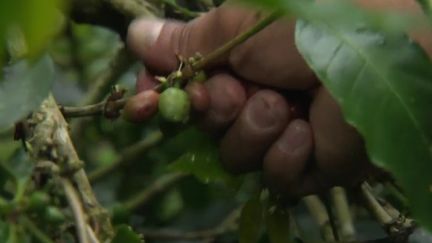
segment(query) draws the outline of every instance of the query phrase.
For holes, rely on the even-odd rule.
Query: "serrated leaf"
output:
[[[264,207],[259,197],[256,197],[251,199],[244,205],[240,215],[239,224],[239,243],[255,243],[259,241],[262,233],[263,224],[264,220]]]
[[[290,215],[288,210],[284,209],[275,206],[266,210],[266,219],[267,233],[271,243],[288,243],[293,241],[290,234]]]
[[[48,95],[55,77],[54,66],[49,56],[44,56],[33,63],[24,60],[17,63],[12,66],[5,68],[5,75],[2,82],[0,80],[0,130],[7,128],[13,125],[13,123],[25,116],[34,109],[39,106],[43,99]]]
[[[130,226],[125,225],[121,225],[117,227],[117,228],[115,236],[111,242],[112,243],[144,243],[144,241],[142,238],[142,236],[134,232]]]
[[[374,163],[392,172],[404,188],[410,201],[414,215],[423,225],[432,230],[432,178],[432,119],[432,113],[430,107],[432,103],[432,65],[430,60],[420,48],[406,37],[402,35],[393,35],[374,32],[363,28],[341,28],[322,21],[318,22],[309,22],[299,21],[296,30],[296,44],[307,62],[341,106],[346,119],[351,124],[358,129],[365,139],[368,152]]]

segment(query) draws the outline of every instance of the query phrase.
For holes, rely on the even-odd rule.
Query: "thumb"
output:
[[[215,49],[234,37],[241,28],[244,21],[252,12],[242,8],[229,5],[217,8],[207,13],[188,23],[184,23],[171,20],[166,21],[154,19],[139,19],[134,21],[130,26],[128,31],[127,42],[130,48],[137,56],[143,60],[146,67],[157,73],[167,73],[172,71],[179,65],[177,56],[190,57],[198,52],[204,55]],[[224,56],[221,60],[217,60],[215,64],[222,64],[229,58]]]

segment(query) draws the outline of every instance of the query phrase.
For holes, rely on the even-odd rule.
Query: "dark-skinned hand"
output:
[[[352,186],[365,176],[371,167],[365,152],[364,142],[356,130],[344,121],[340,108],[325,88],[320,83],[301,57],[294,44],[294,19],[280,19],[214,63],[209,71],[210,76],[204,85],[195,83],[186,88],[192,100],[192,104],[196,111],[200,113],[200,126],[207,131],[220,134],[220,153],[223,165],[228,171],[239,173],[262,170],[267,184],[273,192],[292,198],[323,191],[334,185]],[[263,13],[231,4],[225,4],[188,23],[172,21],[142,19],[131,23],[128,35],[128,46],[144,63],[147,69],[139,74],[137,88],[142,97],[148,96],[157,99],[155,95],[145,91],[157,85],[154,75],[165,75],[178,68],[179,62],[177,54],[188,58],[198,52],[204,56],[252,26],[263,17]],[[416,12],[420,10],[414,0],[364,0],[357,2],[364,7],[379,9],[399,9]],[[132,99],[132,120],[141,121],[140,110],[146,104],[138,104],[142,99]],[[430,39],[417,35],[412,35],[432,54]]]

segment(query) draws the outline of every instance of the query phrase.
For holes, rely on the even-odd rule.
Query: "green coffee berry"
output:
[[[45,208],[44,216],[43,214],[45,220],[49,223],[56,224],[62,223],[65,221],[65,217],[61,210],[56,207],[52,206],[49,206]]]
[[[29,199],[29,203],[28,208],[31,210],[37,211],[42,210],[48,205],[50,199],[48,194],[44,192],[37,191],[37,192],[32,193]]]
[[[188,94],[184,91],[178,88],[171,87],[162,92],[159,98],[159,111],[162,117],[168,121],[177,123],[184,122],[188,121],[191,104]]]

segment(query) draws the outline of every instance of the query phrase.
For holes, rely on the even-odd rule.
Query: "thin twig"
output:
[[[81,107],[73,107],[61,106],[60,108],[65,117],[68,118],[81,117],[92,116],[103,115],[106,103],[106,101],[103,101],[96,104],[83,106]],[[120,109],[125,105],[128,99],[129,98],[123,98],[112,102],[114,102],[112,104]]]
[[[162,240],[203,240],[214,239],[220,236],[236,230],[237,228],[237,224],[236,222],[240,216],[241,208],[237,208],[229,213],[227,217],[218,225],[210,229],[187,232],[175,230],[165,229],[146,229],[140,230],[147,239]]]
[[[135,144],[130,146],[122,151],[122,153],[118,159],[109,165],[99,168],[94,171],[90,172],[88,177],[91,182],[94,183],[108,175],[113,172],[133,161],[151,148],[155,146],[161,142],[163,137],[161,132],[157,131],[150,134],[144,139]]]
[[[42,243],[54,243],[54,241],[50,239],[50,237],[39,229],[37,225],[31,220],[26,216],[21,216],[20,221],[23,226],[39,241]]]
[[[330,190],[335,213],[335,216],[337,220],[340,240],[347,241],[351,241],[355,239],[355,231],[349,205],[347,198],[345,189],[341,187],[335,187]]]
[[[168,0],[162,0],[164,4],[171,7],[176,12],[184,17],[185,20],[189,20],[197,17],[201,15],[200,14],[199,12],[195,12],[181,6],[172,1]]]
[[[328,212],[325,206],[319,197],[315,195],[312,195],[302,198],[311,214],[319,226],[320,228],[321,234],[325,242],[331,242],[335,241],[335,237],[332,225],[331,224]]]
[[[160,177],[150,185],[143,190],[143,191],[136,194],[130,199],[126,201],[123,205],[125,209],[132,211],[140,207],[144,206],[156,196],[159,195],[178,183],[181,180],[187,177],[188,175],[184,173],[174,172],[176,173],[167,174]]]
[[[136,60],[124,46],[118,48],[116,52],[109,62],[108,66],[103,70],[101,71],[96,79],[89,88],[89,91],[83,99],[80,105],[90,105],[95,103],[103,99],[108,92],[110,88],[131,66]]]
[[[74,216],[77,233],[79,240],[80,243],[90,243],[88,236],[86,227],[87,225],[84,214],[79,197],[72,184],[66,179],[61,179],[61,183],[63,187],[67,200],[72,211]]]

